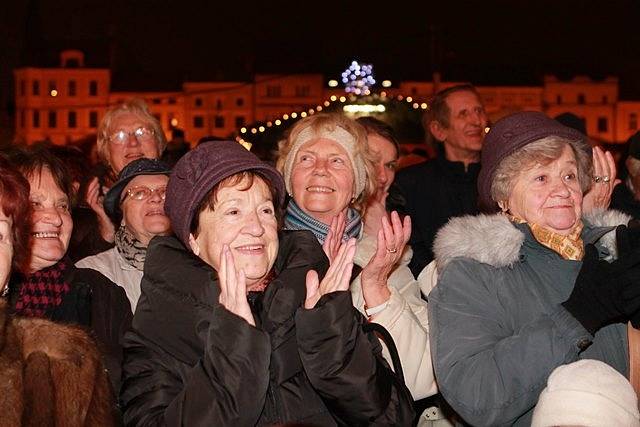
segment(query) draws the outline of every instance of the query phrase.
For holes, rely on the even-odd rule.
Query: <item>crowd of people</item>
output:
[[[111,107],[99,125],[96,149],[103,165],[94,171],[58,147],[12,147],[0,153],[0,425],[128,426],[229,425],[350,426],[354,425],[451,426],[455,425],[640,426],[637,397],[640,375],[640,259],[640,134],[631,137],[628,156],[618,165],[611,154],[594,145],[583,132],[538,112],[517,112],[491,123],[475,87],[461,84],[436,93],[422,123],[437,156],[399,170],[402,150],[393,128],[375,117],[351,118],[339,113],[318,113],[297,121],[282,136],[274,165],[234,142],[208,138],[170,164],[162,160],[167,142],[159,123],[140,99]]]

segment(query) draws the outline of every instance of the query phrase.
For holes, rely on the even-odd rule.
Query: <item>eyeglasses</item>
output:
[[[145,186],[137,186],[127,190],[125,197],[140,201],[145,200],[152,196],[155,192],[164,201],[166,197],[166,186],[158,187],[152,189]]]
[[[128,132],[124,130],[120,130],[114,133],[109,137],[109,141],[114,144],[118,145],[122,145],[126,144],[131,136],[135,137],[139,143],[145,143],[154,141],[155,132],[153,129],[149,129],[145,127],[140,127],[132,131]]]

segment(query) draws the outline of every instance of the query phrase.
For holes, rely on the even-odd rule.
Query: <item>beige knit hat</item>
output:
[[[303,145],[311,140],[318,138],[324,138],[332,140],[341,145],[346,151],[351,163],[354,175],[354,189],[353,198],[358,198],[365,188],[367,177],[367,173],[364,161],[361,156],[357,152],[356,146],[357,142],[353,135],[343,128],[336,125],[334,129],[326,128],[316,130],[309,128],[303,130],[294,141],[286,159],[283,170],[284,179],[287,191],[291,195],[293,186],[291,182],[291,175],[295,158],[299,150]]]
[[[582,360],[556,368],[548,378],[547,386],[541,393],[533,415],[532,427],[567,426],[606,427],[614,426],[619,427],[640,427],[640,419],[637,397],[631,385],[627,379],[610,366],[597,360]]]

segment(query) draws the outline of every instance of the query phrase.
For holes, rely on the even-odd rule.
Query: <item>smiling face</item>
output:
[[[168,235],[171,230],[170,220],[166,215],[164,209],[164,191],[161,190],[166,188],[169,178],[165,175],[140,175],[133,178],[128,184],[123,191],[124,198],[121,206],[123,214],[123,221],[128,230],[144,245],[148,245],[149,241],[155,236],[162,235]],[[143,187],[154,190],[146,199],[138,200],[127,195],[129,189],[132,193]]]
[[[444,143],[446,158],[452,161],[464,161],[473,157],[478,157],[481,150],[485,134],[484,130],[488,123],[486,113],[481,101],[475,93],[470,91],[460,91],[449,94],[445,101],[450,111],[449,120],[449,126],[445,128],[441,125],[432,123],[430,128],[435,137]]]
[[[124,112],[114,118],[108,133],[109,137],[120,130],[131,134],[128,139],[124,144],[116,144],[110,141],[107,141],[108,156],[110,165],[116,175],[129,163],[139,158],[145,158],[156,159],[160,156],[157,138],[152,138],[149,140],[139,141],[136,137],[132,135],[133,131],[141,127],[152,129],[152,126],[139,118],[135,113]]]
[[[354,195],[354,174],[349,156],[344,148],[338,142],[325,138],[317,138],[309,141],[300,147],[293,164],[291,176],[292,196],[296,203],[301,209],[314,218],[326,224],[330,224],[332,219],[347,208]]]
[[[51,173],[48,168],[43,168],[40,174],[35,173],[28,178],[30,186],[30,198],[33,208],[32,221],[33,225],[32,236],[31,258],[29,263],[30,271],[34,272],[53,265],[59,261],[66,254],[73,226],[70,210],[70,203],[68,197],[57,185]]]
[[[190,235],[190,244],[192,251],[219,272],[223,246],[228,245],[235,262],[236,270],[244,269],[248,289],[257,284],[269,273],[275,261],[278,250],[277,220],[275,214],[272,195],[264,180],[256,176],[251,187],[247,189],[247,178],[232,186],[223,186],[219,188],[213,210],[207,208],[198,215],[198,236]]]
[[[382,193],[387,192],[394,180],[398,161],[398,154],[395,145],[387,139],[377,134],[373,133],[367,136],[369,150],[377,157],[376,166],[376,175],[377,191]]]
[[[13,223],[12,219],[5,214],[0,207],[0,292],[1,294],[7,284],[10,276],[13,256],[13,241],[12,237]]]
[[[517,177],[508,200],[508,208],[510,213],[525,220],[529,223],[534,223],[560,234],[567,235],[581,216],[582,202],[582,192],[578,177],[578,168],[574,153],[570,146],[566,145],[560,157],[546,165],[535,164],[532,168],[523,170]]]

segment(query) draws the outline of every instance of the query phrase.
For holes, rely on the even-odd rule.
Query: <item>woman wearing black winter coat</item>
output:
[[[353,308],[348,290],[356,242],[346,242],[330,264],[314,236],[307,232],[279,232],[277,213],[284,201],[284,184],[279,173],[233,141],[208,141],[178,161],[167,187],[165,207],[177,237],[156,237],[149,243],[142,289],[131,332],[126,335],[122,397],[126,425],[230,425],[239,426],[299,423],[314,425],[409,425],[412,419],[411,396],[383,360],[377,338],[362,331],[363,317]]]

